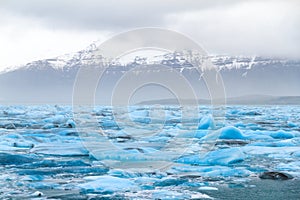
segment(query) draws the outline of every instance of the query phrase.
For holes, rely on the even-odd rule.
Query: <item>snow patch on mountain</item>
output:
[[[220,70],[242,69],[249,70],[256,65],[264,66],[269,65],[278,65],[283,66],[291,64],[296,64],[300,66],[300,60],[292,60],[277,58],[270,58],[255,56],[240,56],[218,55],[209,55],[206,57],[200,56],[197,53],[189,51],[165,53],[159,55],[143,56],[135,56],[130,60],[122,61],[122,58],[112,59],[105,59],[105,61],[109,63],[110,66],[134,66],[144,64],[161,64],[178,68],[181,72],[186,69],[196,68],[191,63],[199,63],[204,71],[205,67],[202,65],[204,59],[208,59]],[[0,74],[2,74],[20,69],[41,69],[50,68],[57,70],[67,71],[75,66],[94,65],[99,65],[104,59],[102,55],[100,55],[98,50],[99,42],[94,42],[86,48],[78,52],[66,54],[53,58],[35,61],[29,63],[25,65],[8,67],[0,71]],[[248,75],[244,72],[244,76]]]

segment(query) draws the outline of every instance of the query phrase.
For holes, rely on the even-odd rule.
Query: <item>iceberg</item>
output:
[[[210,115],[202,117],[199,123],[198,128],[199,130],[204,129],[214,129],[215,127],[215,123],[213,118],[212,115]]]
[[[219,138],[222,139],[246,139],[246,138],[241,132],[238,128],[231,126],[227,126],[229,127],[225,127],[220,130],[220,134]]]
[[[149,116],[149,111],[147,110],[137,110],[130,112],[129,115],[132,121],[134,122],[143,123],[147,124],[151,122],[151,120]]]
[[[63,115],[55,115],[55,116],[44,119],[43,121],[47,123],[60,124],[62,124],[66,122],[67,120],[67,118]]]
[[[207,130],[197,130],[195,131],[191,131],[180,133],[178,137],[189,138],[200,138],[198,139],[202,138],[207,135],[209,131]]]
[[[274,138],[275,139],[290,139],[294,137],[294,135],[292,133],[281,130],[279,130],[279,131],[271,133],[270,136]]]
[[[161,191],[154,191],[152,195],[152,199],[157,199],[172,200],[179,199],[177,200],[191,199],[191,196],[187,194],[185,194],[175,191],[163,190],[159,190]]]
[[[78,187],[81,188],[82,191],[86,193],[105,193],[122,192],[131,191],[131,192],[139,190],[139,187],[132,181],[128,179],[121,178],[105,175],[106,176],[90,177],[85,177],[85,178],[88,182],[80,184],[79,185]],[[93,181],[88,181],[91,180]]]
[[[217,166],[219,165],[211,166],[194,166],[184,165],[182,166],[173,166],[172,169],[168,170],[168,173],[179,175],[191,177],[195,177],[214,178],[221,179],[225,177],[247,177],[251,175],[252,173],[247,169],[243,167],[234,167],[234,168],[227,166]]]
[[[65,156],[88,156],[89,154],[89,152],[83,147],[81,143],[76,143],[72,142],[74,143],[53,143],[39,144],[35,146],[29,151],[32,153],[48,155]]]
[[[246,158],[246,154],[239,148],[237,147],[233,147],[231,148],[223,149],[219,149],[214,151],[208,152],[205,156],[195,155],[185,156],[178,159],[177,162],[180,163],[196,165],[226,165],[224,166],[241,162]]]
[[[208,190],[215,191],[219,189],[215,187],[203,186],[198,189],[200,190]]]

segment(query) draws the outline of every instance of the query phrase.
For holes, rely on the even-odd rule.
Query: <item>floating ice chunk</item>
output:
[[[34,197],[39,197],[43,196],[43,193],[39,191],[37,191],[33,193],[30,195]]]
[[[216,191],[219,189],[215,187],[203,186],[198,188],[200,189],[198,190],[211,190]]]
[[[130,148],[125,148],[122,150],[115,149],[94,151],[90,153],[90,157],[94,157],[98,160],[107,160],[122,161],[124,165],[132,163],[144,163],[146,167],[147,164],[146,160],[147,161],[169,161],[173,159],[177,156],[178,156],[178,153],[174,152],[167,152],[161,153],[158,151],[150,151],[149,153],[145,152],[144,152],[143,148],[132,148],[128,147]]]
[[[245,128],[246,126],[247,125],[243,123],[243,122],[239,122],[233,125],[236,127],[238,127]]]
[[[38,189],[42,189],[40,190],[45,189],[45,190],[48,189],[55,189],[60,187],[61,186],[57,183],[51,182],[33,182],[27,185],[31,188]]]
[[[226,167],[228,168],[224,168],[214,169],[214,167],[212,171],[209,171],[203,174],[204,177],[215,177],[213,178],[222,177],[248,177],[251,173],[250,171],[242,168],[232,168]]]
[[[19,142],[14,142],[13,145],[14,147],[23,148],[33,148],[34,146],[34,144],[29,142],[17,141]]]
[[[120,130],[121,131],[111,132],[108,134],[109,139],[110,138],[114,138],[127,139],[127,140],[132,138],[130,134],[129,135],[130,131],[128,134],[128,131]]]
[[[42,110],[32,110],[31,108],[30,112],[25,113],[25,115],[24,116],[29,119],[42,119],[46,117],[47,116],[51,116],[49,115],[53,114],[54,110],[52,113],[49,109],[48,111],[47,108],[43,108]]]
[[[56,135],[63,136],[79,136],[78,132],[76,130],[72,129],[55,129],[57,130],[53,131]]]
[[[107,173],[108,169],[107,168],[96,166],[98,167],[86,166],[67,166],[63,167],[51,167],[53,168],[47,167],[40,168],[26,169],[22,169],[16,172],[20,175],[32,175],[53,176],[59,174],[87,174],[102,175]],[[27,165],[25,167],[29,168],[31,167]]]
[[[43,121],[47,123],[62,124],[66,122],[67,120],[67,118],[63,115],[55,115],[55,116],[44,119]]]
[[[197,194],[193,194],[191,195],[191,199],[213,199],[213,198],[206,194],[198,193]]]
[[[295,137],[299,137],[299,142],[300,140],[300,131],[293,131],[291,132],[294,136]]]
[[[179,175],[183,173],[185,177],[188,173],[188,176],[197,177],[208,177],[212,178],[225,177],[248,177],[251,173],[250,171],[242,167],[236,167],[234,168],[226,166],[216,166],[218,165],[212,166],[196,166],[185,165],[181,166],[175,166],[167,172],[174,174],[179,174]]]
[[[159,181],[161,179],[150,177],[138,177],[136,178],[135,179],[135,183],[140,184],[138,185],[149,186],[153,186],[149,188],[154,188],[154,183]]]
[[[185,132],[181,134],[179,134],[179,137],[186,138],[201,138],[207,135],[208,131],[209,130],[195,130],[197,131],[193,131]]]
[[[76,124],[74,120],[70,119],[68,121],[67,119],[66,126],[69,128],[75,128],[76,126]]]
[[[4,111],[2,112],[6,115],[22,115],[26,113],[26,109],[22,106],[19,107],[15,106],[17,107],[12,108],[14,107],[9,107]]]
[[[165,143],[166,144],[170,139],[170,137],[164,136],[156,136],[152,137],[144,138],[146,139],[150,142],[157,143],[161,143],[161,144]]]
[[[296,147],[274,147],[258,146],[254,146],[248,145],[243,147],[242,146],[243,151],[247,153],[247,154],[256,155],[262,155],[277,154],[281,154],[286,156],[290,155],[297,150],[299,150],[299,147],[295,146]]]
[[[187,194],[176,192],[178,191],[164,190],[160,190],[158,191],[154,191],[152,194],[152,199],[158,199],[169,200],[173,200],[177,199],[175,200],[187,199],[191,199],[191,196]]]
[[[24,138],[22,135],[18,134],[6,134],[8,135],[4,135],[0,136],[0,146],[8,146],[3,148],[4,147],[0,147],[0,150],[7,150],[10,148],[6,148],[9,147],[13,147],[17,148],[14,150],[17,150],[19,148],[27,148],[29,149],[33,147],[34,146],[34,142],[24,139]]]
[[[128,161],[143,161],[145,160],[145,156],[137,150],[133,150],[129,151],[123,150],[114,149],[112,150],[107,150],[93,151],[90,157],[93,157],[97,159],[98,160],[111,160]]]
[[[22,180],[27,181],[40,181],[44,180],[44,176],[42,175],[27,175],[29,176],[25,176]]]
[[[1,121],[0,128],[9,129],[16,129],[16,128],[15,124],[8,121],[9,122],[4,122],[6,121],[2,122]]]
[[[132,193],[125,193],[126,199],[145,199],[174,200],[196,199],[214,199],[206,194],[205,194],[198,192],[192,191],[185,189],[180,189],[180,191],[175,191],[176,188],[170,188],[166,189],[158,188],[152,188],[150,189],[146,187],[143,190]]]
[[[300,150],[298,151],[296,151],[291,154],[295,157],[300,157]]]
[[[270,136],[276,139],[289,139],[294,137],[294,135],[292,133],[281,130],[279,130],[279,131],[271,133]]]
[[[71,160],[63,161],[47,160],[43,160],[41,161],[28,164],[24,165],[26,166],[34,168],[51,167],[64,167],[87,166],[91,166],[91,165],[80,160]]]
[[[11,133],[13,134],[8,134],[5,136],[6,138],[19,139],[23,139],[23,136],[19,134],[15,133]]]
[[[103,119],[100,123],[102,128],[111,129],[119,129],[118,124],[114,121],[116,120],[110,119]]]
[[[237,163],[243,161],[246,157],[246,156],[240,148],[236,147],[231,147],[233,148],[221,149],[216,150],[208,153],[203,157],[201,157],[198,155],[194,155],[182,157],[177,160],[177,162],[181,163],[197,165],[227,165]]]
[[[72,142],[74,143],[57,143],[39,144],[35,146],[35,147],[31,149],[31,152],[39,154],[51,155],[68,156],[86,156],[88,155],[88,151],[83,147],[81,143],[76,143]]]
[[[88,193],[107,193],[120,192],[131,191],[131,192],[139,190],[139,187],[132,181],[128,179],[119,178],[111,176],[106,175],[104,176],[97,176],[95,180],[85,183],[79,185],[79,188],[81,188],[83,192]],[[88,177],[85,179],[90,180],[91,177]]]
[[[268,141],[272,141],[275,139],[273,138],[272,137],[268,135],[263,134],[262,135],[260,131],[251,131],[246,133],[245,132],[245,137],[249,140],[257,140]]]
[[[183,184],[185,181],[186,183],[186,180],[177,178],[171,178],[167,177],[165,178],[164,178],[154,184],[154,186],[162,187],[169,186],[175,186]]]
[[[214,120],[212,116],[213,115],[209,115],[204,117],[200,120],[198,127],[198,129],[213,129],[215,126]]]
[[[58,128],[59,126],[55,124],[49,123],[46,124],[41,128],[46,129]]]
[[[157,117],[160,117],[162,121],[159,123],[165,123],[163,124],[171,126],[173,125],[177,125],[178,128],[184,128],[183,124],[178,124],[184,121],[183,120],[180,113],[179,115],[177,112],[171,111],[166,111],[165,114],[164,118],[160,116]]]
[[[29,154],[25,154],[27,155],[21,154],[16,154],[4,153],[0,153],[0,165],[22,165],[26,163],[31,163],[39,160],[39,157],[35,156],[37,155]]]
[[[150,123],[151,119],[149,117],[149,111],[147,110],[137,110],[130,112],[129,115],[132,121],[142,123]]]
[[[246,115],[253,116],[262,115],[262,114],[254,110],[252,111],[240,111],[236,114],[242,115]]]
[[[245,139],[245,137],[238,128],[231,126],[227,126],[229,127],[225,127],[220,130],[220,137],[218,138],[223,139]]]
[[[167,174],[163,172],[158,171],[155,167],[150,168],[146,167],[143,167],[143,165],[150,166],[148,165],[156,166],[163,165],[162,161],[159,165],[155,162],[153,162],[149,161],[151,162],[146,163],[148,162],[135,163],[135,165],[129,166],[128,165],[126,169],[122,169],[114,168],[114,166],[117,167],[121,167],[125,166],[125,165],[119,162],[114,165],[110,165],[114,169],[110,169],[108,173],[108,175],[121,178],[134,178],[136,182],[140,182],[137,180],[140,178],[153,178],[153,180],[157,180],[157,179],[161,180],[161,178],[167,176]],[[163,163],[166,164],[166,163],[167,162]]]
[[[296,171],[300,172],[300,161],[294,161],[296,162],[284,163],[280,163],[276,168],[276,169],[284,171]]]
[[[294,142],[293,140],[289,139],[285,140],[270,142],[256,142],[249,145],[252,146],[260,146],[273,147],[277,147],[292,146],[297,146]]]
[[[0,151],[11,151],[18,150],[18,148],[6,145],[0,144]],[[0,162],[1,164],[1,160]]]
[[[297,125],[295,123],[288,121],[287,124],[289,127],[297,127]]]
[[[131,172],[133,171],[125,170],[127,171],[120,169],[111,169],[108,173],[108,175],[115,176],[113,177],[126,178],[135,178],[139,176],[141,174],[136,175],[138,174]]]

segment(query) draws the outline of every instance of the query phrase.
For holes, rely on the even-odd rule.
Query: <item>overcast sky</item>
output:
[[[74,52],[84,48],[94,41],[102,41],[120,32],[140,27],[161,27],[181,32],[189,36],[201,44],[210,53],[217,54],[278,56],[300,58],[300,0],[294,0],[191,0],[92,0],[0,0],[0,69],[13,65],[24,64],[34,60],[54,57],[66,53]]]

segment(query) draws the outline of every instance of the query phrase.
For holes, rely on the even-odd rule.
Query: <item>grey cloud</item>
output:
[[[44,22],[46,26],[67,29],[71,28],[80,29],[111,30],[120,30],[126,28],[132,28],[142,26],[166,26],[165,17],[169,14],[173,14],[204,9],[212,7],[227,6],[240,2],[236,0],[223,1],[219,0],[215,1],[195,0],[176,1],[172,0],[125,0],[111,0],[107,1],[87,0],[83,1],[77,0],[46,0],[42,1],[38,0],[30,0],[24,1],[12,0],[0,3],[2,9],[18,15],[28,17],[38,18]]]
[[[14,0],[2,0],[0,3],[0,19],[1,25],[12,23],[10,20],[1,19],[1,14],[8,13],[19,18],[27,18],[41,23],[44,28],[51,30],[64,30],[71,31],[74,29],[84,32],[89,30],[96,31],[104,31],[115,33],[133,28],[149,26],[168,28],[182,32],[190,36],[206,47],[209,52],[214,53],[243,54],[251,54],[283,56],[290,56],[300,58],[300,13],[299,15],[300,3],[298,0],[281,1],[277,0],[169,0],[67,0],[28,0],[24,1]],[[234,13],[226,13],[226,9],[237,8],[238,12],[241,12],[240,7],[247,10],[247,6],[255,6],[259,9],[256,3],[266,5],[266,10],[260,9],[261,13],[257,13],[255,9],[248,17],[240,13],[236,14],[232,17]],[[279,13],[273,9],[282,3],[289,6],[280,8]],[[277,15],[283,16],[280,22],[276,17]],[[186,17],[192,13],[192,17]],[[268,16],[271,12],[272,16]]]

